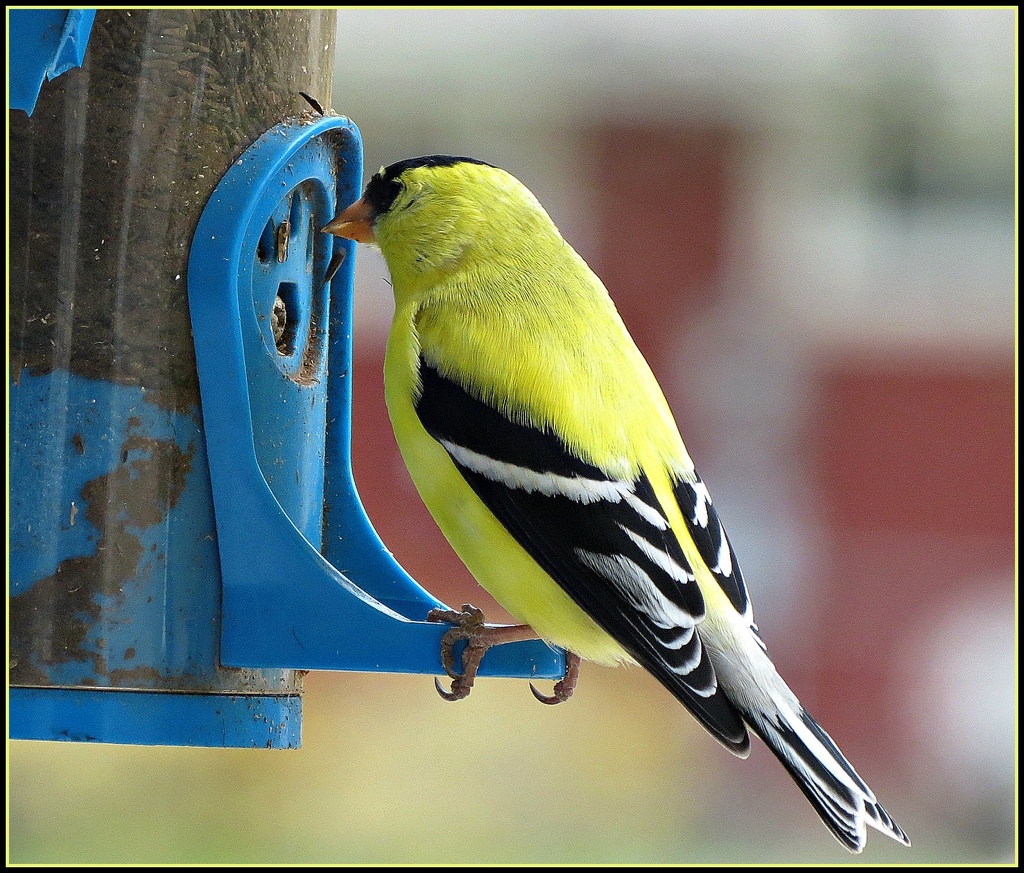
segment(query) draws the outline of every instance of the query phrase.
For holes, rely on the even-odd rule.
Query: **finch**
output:
[[[510,173],[477,159],[434,154],[393,163],[372,176],[361,198],[323,228],[331,234],[379,246],[391,276],[396,307],[385,354],[385,396],[398,445],[424,503],[469,571],[521,625],[487,626],[478,610],[437,611],[429,617],[454,624],[442,645],[442,658],[453,681],[448,699],[465,697],[488,645],[535,636],[566,650],[567,675],[543,701],[556,704],[572,694],[580,658],[604,664],[639,663],[672,693],[722,745],[741,758],[749,755],[749,731],[760,737],[785,767],[834,836],[853,853],[864,849],[867,825],[908,846],[910,842],[834,743],[780,677],[761,638],[738,562],[704,482],[696,472],[659,384],[626,328],[603,284],[563,237],[534,195]],[[460,670],[452,666],[452,648],[467,640]]]

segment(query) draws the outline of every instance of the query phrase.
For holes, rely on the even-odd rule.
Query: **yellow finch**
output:
[[[635,661],[649,671],[730,751],[744,758],[749,752],[748,728],[761,737],[789,772],[832,833],[852,852],[863,849],[868,825],[909,846],[907,837],[776,671],[759,634],[737,560],[702,479],[697,475],[657,381],[629,335],[601,281],[566,241],[532,193],[508,172],[471,158],[436,155],[397,162],[373,175],[362,197],[326,226],[327,233],[378,245],[391,275],[396,306],[385,358],[385,396],[400,450],[425,504],[471,573],[523,626],[485,627],[478,610],[440,611],[430,617],[459,625],[446,634],[442,655],[454,685],[443,696],[455,700],[468,694],[481,656],[489,645],[531,635],[566,649],[568,673],[545,702],[558,702],[571,695],[580,658],[607,664]],[[450,667],[452,643],[468,640],[461,672]]]

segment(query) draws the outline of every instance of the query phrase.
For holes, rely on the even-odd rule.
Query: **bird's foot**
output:
[[[580,656],[566,649],[565,653],[565,672],[563,678],[554,685],[553,694],[549,696],[545,695],[538,691],[534,685],[530,683],[531,690],[536,699],[542,703],[549,705],[556,705],[566,701],[573,695],[578,679],[581,662]]]
[[[499,644],[537,638],[530,625],[492,626],[485,625],[482,610],[465,603],[461,612],[449,609],[432,609],[427,616],[427,621],[449,623],[453,627],[445,633],[441,641],[441,659],[445,672],[452,681],[451,690],[447,692],[435,677],[435,685],[441,697],[448,701],[462,700],[470,694],[483,656],[489,648]],[[457,670],[455,665],[454,646],[464,640],[465,644],[461,660],[461,670]]]

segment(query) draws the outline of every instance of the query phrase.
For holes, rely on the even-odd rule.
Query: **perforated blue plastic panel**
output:
[[[428,610],[441,605],[400,567],[377,536],[363,510],[353,483],[349,455],[353,244],[318,232],[339,209],[359,197],[362,171],[359,131],[347,118],[327,117],[288,120],[265,134],[234,164],[215,190],[199,222],[190,255],[188,282],[223,581],[222,661],[229,666],[429,673],[443,675],[439,642],[448,627],[425,621]],[[485,656],[480,675],[559,678],[564,672],[564,657],[538,641],[496,647]]]

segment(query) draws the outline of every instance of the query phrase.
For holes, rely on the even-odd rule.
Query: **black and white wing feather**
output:
[[[496,518],[572,600],[692,711],[711,733],[736,754],[746,755],[750,739],[740,715],[721,689],[698,629],[706,608],[691,567],[673,533],[649,481],[642,474],[634,482],[617,479],[576,456],[558,436],[513,421],[420,358],[420,389],[414,409],[427,432],[443,446],[461,474]],[[733,591],[746,595],[737,573]],[[718,543],[712,531],[709,548]]]
[[[690,477],[676,482],[673,491],[676,500],[683,514],[690,535],[704,563],[735,609],[753,633],[753,638],[763,651],[767,651],[753,618],[752,608],[742,573],[727,535],[713,504],[708,489],[694,469]]]

